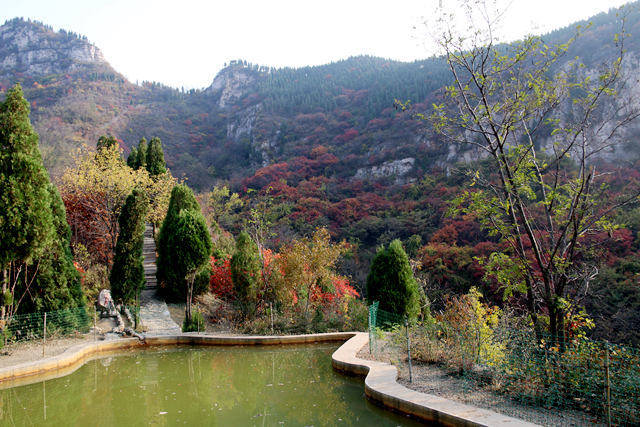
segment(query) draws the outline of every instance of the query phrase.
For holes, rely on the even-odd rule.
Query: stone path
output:
[[[156,271],[156,261],[155,242],[153,236],[153,230],[151,225],[147,225],[145,229],[143,250],[144,258],[144,268],[146,280],[146,288],[142,291],[140,301],[141,305],[140,310],[140,320],[147,333],[152,334],[174,334],[182,332],[180,326],[175,323],[171,317],[166,303],[162,300],[157,298],[156,293],[157,288]]]

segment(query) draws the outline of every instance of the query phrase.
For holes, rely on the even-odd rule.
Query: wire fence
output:
[[[544,425],[640,425],[640,353],[639,349],[592,340],[580,335],[567,340],[563,350],[551,345],[548,337],[537,338],[533,330],[516,329],[501,325],[489,328],[482,321],[476,324],[448,322],[432,319],[409,325],[401,316],[381,310],[375,302],[369,309],[370,352],[377,358],[392,362],[399,367],[401,379],[415,380],[412,387]],[[418,373],[410,364],[419,364]]]
[[[13,315],[5,320],[0,320],[0,346],[8,345],[15,343],[33,340],[47,340],[81,334],[88,334],[93,328],[95,331],[97,321],[100,317],[97,311],[92,308],[82,306],[55,311],[30,313]],[[124,320],[136,331],[140,325],[140,305],[128,305],[122,313],[128,312]]]
[[[14,315],[7,319],[0,329],[2,336],[2,344],[5,345],[14,342],[65,336],[78,333],[88,333],[93,323],[86,307],[77,307],[62,310],[39,313],[20,314]]]

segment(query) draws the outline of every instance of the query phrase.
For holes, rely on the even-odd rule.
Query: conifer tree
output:
[[[261,275],[261,264],[257,246],[246,231],[242,231],[239,235],[236,241],[236,251],[232,257],[230,265],[234,289],[238,298],[238,303],[242,312],[245,317],[254,310],[257,298],[257,292],[259,288],[259,282]]]
[[[191,307],[194,291],[194,284],[198,271],[207,265],[211,251],[212,244],[207,225],[200,211],[196,210],[182,209],[179,214],[175,226],[174,233],[170,236],[171,246],[176,249],[174,262],[175,270],[175,274],[182,279],[186,287],[185,329],[189,330],[192,323],[192,314]]]
[[[127,158],[127,164],[130,168],[134,169],[138,169],[137,163],[138,159],[138,152],[136,147],[132,147],[129,155]]]
[[[8,302],[12,299],[8,295],[12,273],[11,268],[17,264],[31,262],[49,245],[53,237],[53,221],[50,204],[49,179],[43,164],[38,145],[38,136],[32,127],[29,118],[29,104],[24,98],[20,84],[8,91],[4,102],[0,104],[0,266],[2,277],[2,299],[6,303],[2,305],[1,314],[4,319]]]
[[[147,161],[146,156],[147,158],[147,142],[145,138],[143,136],[139,142],[137,149],[137,154],[136,169],[142,168],[146,168]]]
[[[182,210],[187,210],[200,212],[200,207],[191,189],[185,185],[181,184],[175,186],[172,191],[167,212],[159,233],[158,240],[157,278],[160,290],[166,298],[173,300],[181,300],[186,296],[185,291],[184,276],[181,275],[175,263],[180,248],[173,245],[172,237],[177,233],[177,224],[179,219],[179,215]]]
[[[146,166],[147,170],[151,176],[155,176],[166,172],[166,166],[161,142],[159,138],[155,137],[150,140],[150,142],[147,151],[146,162]]]
[[[145,285],[145,278],[143,264],[143,244],[146,214],[148,201],[143,191],[135,188],[127,198],[119,217],[120,232],[115,249],[114,261],[110,276],[111,288],[114,300],[129,303],[136,300]]]
[[[373,260],[367,280],[367,288],[369,302],[378,301],[380,309],[404,316],[406,315],[409,319],[415,319],[419,313],[419,299],[418,286],[413,274],[408,257],[404,250],[400,241],[396,239],[390,243],[387,248],[380,248]]]
[[[54,235],[50,244],[44,252],[37,259],[37,272],[34,283],[30,289],[20,308],[20,312],[37,312],[50,311],[83,306],[85,302],[81,286],[80,277],[73,263],[73,257],[70,246],[71,230],[67,222],[64,204],[56,187],[50,183],[48,189],[50,196],[50,206],[52,214]],[[26,290],[24,280],[19,286],[16,293],[21,294]]]

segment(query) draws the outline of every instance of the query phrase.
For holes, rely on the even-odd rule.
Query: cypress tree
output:
[[[166,172],[166,166],[161,142],[159,138],[155,137],[150,140],[150,142],[147,151],[146,163],[146,167],[148,171],[151,176],[155,176]]]
[[[254,310],[257,297],[257,293],[259,285],[261,266],[258,248],[256,244],[246,231],[242,231],[239,235],[236,241],[236,250],[231,260],[230,265],[232,278],[234,289],[238,298],[238,303],[242,312],[246,316]]]
[[[38,259],[38,268],[34,283],[30,288],[29,297],[25,299],[19,310],[23,312],[37,312],[58,310],[83,306],[85,301],[81,286],[80,277],[73,263],[73,257],[70,246],[71,230],[67,222],[64,204],[56,187],[51,182],[48,186],[50,197],[50,204],[53,221],[54,237],[47,249]]]
[[[170,236],[171,246],[176,249],[174,263],[176,275],[181,278],[186,286],[185,292],[186,296],[185,323],[187,331],[192,322],[191,304],[194,292],[194,284],[198,271],[207,265],[211,251],[212,244],[207,225],[200,211],[196,210],[182,209],[179,214],[175,226],[174,233]]]
[[[387,248],[380,248],[373,260],[367,280],[367,287],[369,302],[378,301],[380,309],[413,319],[419,314],[419,301],[418,286],[413,274],[408,257],[404,250],[400,241],[396,239],[390,243]]]
[[[146,168],[147,160],[146,162],[147,152],[147,142],[145,138],[143,136],[139,142],[137,149],[137,154],[136,169],[142,168]]]
[[[128,157],[127,158],[127,164],[130,168],[134,169],[138,169],[137,161],[138,153],[137,155],[138,152],[136,147],[132,147],[131,151]]]
[[[111,288],[114,299],[126,303],[136,300],[145,285],[145,278],[143,264],[143,244],[145,224],[145,219],[148,203],[146,196],[141,190],[134,189],[127,199],[119,217],[119,224],[120,232],[116,245],[113,265],[110,276]]]
[[[9,284],[9,268],[12,263],[23,262],[31,262],[53,239],[53,219],[50,206],[49,179],[38,148],[38,136],[32,127],[29,118],[29,104],[24,98],[20,84],[7,91],[6,100],[0,104],[0,264],[3,296],[7,295]],[[4,319],[6,308],[3,304],[1,314]]]
[[[160,230],[158,238],[158,248],[157,272],[156,274],[160,290],[167,299],[174,300],[183,300],[186,296],[184,278],[175,264],[176,258],[180,249],[173,244],[172,238],[177,232],[177,226],[179,215],[182,210],[187,210],[200,212],[200,207],[191,189],[185,185],[181,184],[175,186],[172,190],[168,210]]]

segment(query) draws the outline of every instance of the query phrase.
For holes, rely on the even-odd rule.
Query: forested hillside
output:
[[[0,26],[0,90],[2,94],[15,83],[20,82],[29,101],[45,164],[56,183],[73,160],[72,154],[85,143],[92,147],[101,135],[114,135],[128,153],[143,136],[161,138],[170,172],[201,193],[211,227],[222,237],[260,223],[264,246],[277,251],[293,239],[311,235],[317,228],[326,227],[334,239],[346,239],[350,248],[337,267],[363,295],[366,276],[377,247],[401,239],[434,309],[444,307],[446,295],[466,293],[475,284],[493,304],[504,303],[504,286],[497,278],[487,277],[483,263],[493,252],[506,250],[502,242],[484,229],[473,215],[450,214],[451,202],[470,185],[464,168],[470,164],[481,170],[490,168],[478,151],[447,142],[422,120],[416,120],[416,113],[429,113],[443,98],[443,87],[451,82],[451,75],[443,58],[432,58],[408,63],[363,56],[315,67],[273,69],[237,60],[221,70],[207,89],[184,91],[149,82],[134,85],[110,67],[99,51],[84,38],[69,32],[56,32],[41,23],[15,19]],[[639,342],[640,319],[639,254],[640,210],[627,205],[616,213],[620,225],[608,233],[591,236],[600,248],[598,273],[587,295],[580,295],[580,305],[598,320],[596,334],[614,340]],[[575,55],[585,64],[580,73],[596,75],[602,63],[616,60],[615,34],[620,31],[620,19],[612,12],[595,16],[553,70],[564,69]],[[636,121],[627,123],[612,148],[603,149],[599,156],[611,194],[623,194],[627,182],[637,180],[640,126]],[[639,42],[640,14],[636,7],[626,17],[626,59],[621,69],[629,82],[609,108],[637,102]],[[574,25],[542,37],[549,45],[564,43],[577,32]],[[213,249],[229,254],[232,243],[218,237]],[[546,146],[551,135],[542,134],[535,147]],[[515,307],[524,302],[513,296]],[[398,108],[397,100],[409,108]],[[578,306],[570,313],[580,315]]]
[[[98,49],[81,36],[62,31],[57,33],[40,23],[15,19],[0,27],[0,91],[19,81],[32,104],[34,124],[41,135],[46,167],[56,176],[68,161],[68,154],[83,143],[91,143],[103,134],[114,134],[129,148],[144,135],[155,134],[163,140],[174,174],[187,176],[195,188],[206,189],[221,179],[241,180],[261,167],[309,154],[316,145],[323,145],[341,160],[329,173],[345,178],[391,177],[392,181],[420,177],[425,172],[475,158],[474,154],[444,144],[416,123],[409,114],[401,114],[393,108],[395,100],[412,101],[415,111],[427,111],[449,79],[442,59],[434,58],[406,63],[371,57],[356,57],[321,66],[276,69],[235,61],[218,73],[210,88],[186,92],[154,83],[132,84],[111,68]],[[612,51],[614,35],[620,28],[615,12],[594,17],[591,25],[572,47],[566,60],[578,54],[586,65],[595,69]],[[573,25],[543,37],[550,43],[564,42],[576,32]],[[627,31],[633,34],[640,24],[638,12],[633,9],[627,20]],[[626,43],[634,64],[638,38],[630,37]],[[401,166],[384,163],[411,158]]]

